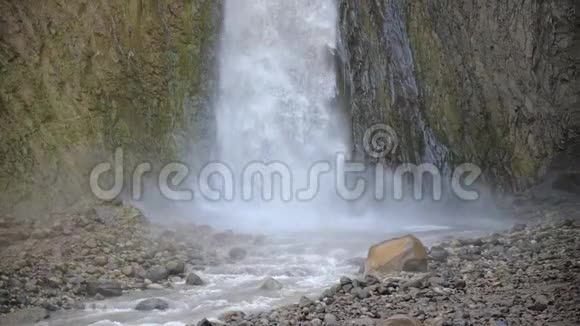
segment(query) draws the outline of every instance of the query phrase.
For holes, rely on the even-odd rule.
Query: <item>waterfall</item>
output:
[[[225,165],[233,172],[236,192],[235,198],[229,203],[214,203],[213,207],[228,207],[228,215],[232,212],[231,205],[235,206],[235,214],[243,214],[246,210],[254,218],[261,214],[268,220],[272,214],[288,213],[294,207],[302,206],[300,214],[304,215],[304,206],[308,206],[307,210],[313,211],[313,203],[320,203],[322,198],[332,197],[329,177],[326,186],[328,193],[318,196],[309,203],[298,203],[294,196],[296,191],[308,183],[308,170],[318,161],[333,163],[337,153],[348,152],[346,137],[350,132],[342,125],[336,102],[336,69],[333,55],[336,45],[336,29],[337,9],[334,0],[301,0],[297,1],[273,0],[235,1],[225,1],[224,23],[220,48],[219,69],[220,81],[216,112],[217,126],[217,160]],[[288,202],[276,197],[270,201],[265,201],[257,195],[248,200],[239,200],[243,173],[246,166],[256,162],[267,164],[274,162],[282,163],[291,171],[293,199]]]

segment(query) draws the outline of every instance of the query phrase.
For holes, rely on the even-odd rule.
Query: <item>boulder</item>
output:
[[[165,301],[163,299],[157,298],[149,298],[151,299],[146,299],[141,301],[136,305],[135,310],[142,311],[146,311],[159,310],[163,311],[169,308],[169,304]]]
[[[167,279],[169,275],[169,273],[165,266],[161,266],[157,265],[159,266],[154,266],[149,269],[146,274],[146,278],[153,282],[159,282]]]
[[[365,274],[375,275],[378,276],[394,272],[406,271],[409,272],[427,272],[427,252],[421,241],[411,235],[401,237],[384,241],[371,247],[368,252],[367,260],[365,266]]]
[[[122,295],[122,287],[120,283],[112,281],[103,281],[99,282],[90,282],[87,287],[88,294],[94,296],[98,294],[104,297],[114,297]]]
[[[340,278],[340,284],[343,285],[351,284],[352,282],[353,281],[349,278],[345,276],[344,276]]]
[[[194,273],[190,273],[186,278],[186,285],[195,286],[203,285],[204,283],[202,279],[196,274]]]
[[[218,320],[209,320],[206,318],[204,318],[197,323],[196,326],[220,326],[225,325],[224,323]]]
[[[265,278],[260,286],[260,289],[265,290],[278,290],[282,288],[283,287],[282,283],[278,281],[271,277],[266,277],[268,278]]]
[[[228,311],[222,314],[219,318],[221,320],[227,323],[230,323],[239,321],[243,320],[246,315],[243,311],[235,310],[231,310],[233,311]]]
[[[171,275],[176,275],[183,274],[185,271],[185,265],[182,261],[176,260],[175,260],[168,262],[165,266],[170,276]]]
[[[430,257],[435,261],[442,262],[446,261],[449,254],[443,247],[439,246],[433,246],[430,251]]]

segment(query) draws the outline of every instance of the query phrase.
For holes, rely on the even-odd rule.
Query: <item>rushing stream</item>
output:
[[[173,289],[143,291],[130,293],[121,297],[87,303],[84,310],[57,313],[40,325],[61,326],[97,325],[102,326],[151,326],[155,325],[180,326],[196,322],[205,317],[217,317],[223,312],[237,309],[247,312],[263,311],[287,303],[296,302],[303,294],[316,299],[324,288],[334,284],[342,275],[353,275],[358,271],[358,267],[349,263],[348,259],[364,256],[369,245],[390,236],[382,232],[367,232],[332,233],[324,235],[311,233],[277,235],[265,245],[254,248],[242,263],[213,266],[198,274],[208,283],[202,287],[188,287],[181,282],[175,283]],[[426,244],[458,231],[469,236],[470,231],[433,226],[403,228],[398,232],[413,232],[419,235]],[[170,303],[170,309],[166,311],[139,312],[133,309],[139,301],[151,297],[161,298]],[[274,277],[285,286],[280,290],[270,291],[260,289],[261,281],[268,276]],[[438,230],[426,232],[426,229]]]

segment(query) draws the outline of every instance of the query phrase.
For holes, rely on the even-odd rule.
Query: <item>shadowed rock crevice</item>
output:
[[[473,1],[427,1],[384,0],[380,1],[340,1],[340,31],[343,44],[342,59],[347,87],[350,91],[353,132],[356,140],[372,123],[387,123],[397,131],[402,143],[394,161],[427,162],[452,166],[464,162],[472,162],[483,167],[487,183],[500,190],[521,191],[539,182],[562,152],[569,152],[577,141],[580,87],[579,81],[580,59],[578,50],[580,46],[579,4],[572,0],[553,2],[540,1],[484,3]],[[362,147],[355,145],[355,151],[363,155]],[[573,168],[573,162],[569,162],[565,168]]]

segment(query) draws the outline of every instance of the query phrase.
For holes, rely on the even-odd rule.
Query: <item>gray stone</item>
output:
[[[271,277],[266,277],[268,278],[264,279],[260,286],[260,289],[264,290],[268,290],[272,291],[273,290],[279,290],[283,288],[283,287],[282,283],[278,281]]]
[[[111,281],[102,281],[98,282],[89,282],[87,286],[87,292],[93,296],[99,294],[105,297],[114,297],[122,295],[122,287],[119,282]]]
[[[151,299],[146,299],[141,301],[136,305],[135,309],[140,311],[165,310],[169,308],[169,304],[164,300],[159,298],[149,298]]]
[[[358,299],[365,299],[371,296],[370,291],[366,288],[356,288],[356,290],[353,290],[353,291]]]
[[[160,265],[152,267],[147,271],[146,276],[146,278],[155,283],[158,282],[166,280],[168,278],[169,274],[168,270],[163,266],[158,266]]]
[[[439,246],[433,246],[430,251],[429,254],[430,258],[436,261],[442,262],[447,260],[449,253],[443,248]]]
[[[90,239],[85,242],[85,246],[91,249],[98,247],[96,246],[98,245],[96,240],[92,238]]]
[[[340,284],[342,285],[351,284],[352,282],[353,281],[349,278],[345,276],[344,276],[340,278]]]
[[[169,262],[165,266],[170,276],[171,275],[177,275],[181,274],[185,272],[185,265],[182,261],[174,260]]]
[[[310,325],[315,326],[320,326],[322,325],[322,321],[320,319],[316,318],[315,318],[310,321]]]
[[[186,285],[195,286],[199,286],[204,284],[203,280],[196,274],[194,273],[189,273],[187,277],[186,278]]]
[[[328,313],[324,315],[324,323],[328,326],[338,326],[338,321],[335,315]]]

